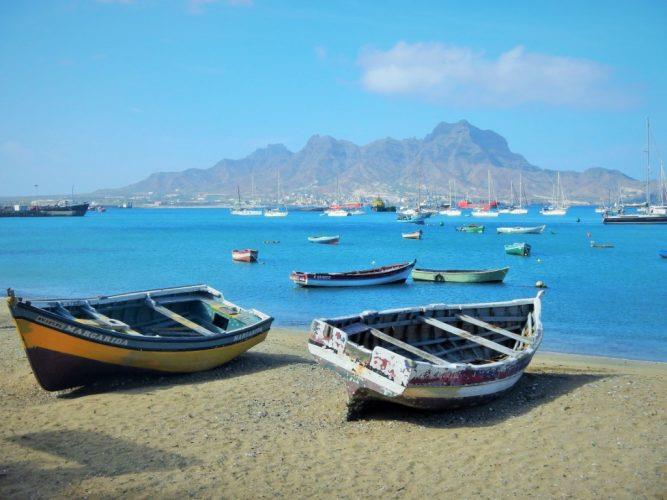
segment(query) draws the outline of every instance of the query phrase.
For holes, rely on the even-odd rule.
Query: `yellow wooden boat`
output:
[[[82,299],[27,299],[16,297],[12,289],[8,290],[8,304],[22,340],[35,377],[44,389],[54,391],[85,385],[106,374],[142,371],[165,373],[190,373],[214,368],[238,356],[265,339],[274,318],[254,309],[244,309],[224,299],[221,293],[205,284]]]

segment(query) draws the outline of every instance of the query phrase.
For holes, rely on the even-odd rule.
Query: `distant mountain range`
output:
[[[175,193],[188,194],[199,193],[234,194],[238,184],[244,197],[249,197],[252,184],[257,196],[277,196],[278,175],[285,193],[315,193],[335,197],[337,180],[343,197],[347,198],[365,195],[414,195],[420,177],[424,192],[447,194],[449,181],[453,179],[457,195],[467,194],[473,198],[487,198],[487,171],[491,171],[495,194],[500,199],[508,198],[511,180],[517,186],[520,172],[528,198],[537,199],[551,196],[557,172],[532,165],[521,155],[510,151],[506,139],[491,130],[482,130],[461,119],[458,123],[440,123],[423,139],[411,138],[400,140],[390,138],[380,139],[363,146],[328,136],[313,135],[299,152],[291,152],[283,144],[272,144],[238,160],[225,159],[206,169],[190,169],[179,172],[158,172],[137,183],[118,189],[99,191],[95,194],[128,195],[152,192],[159,196]],[[626,193],[641,193],[643,184],[617,170],[594,167],[581,172],[561,171],[561,181],[568,199],[595,201],[607,198],[609,189],[616,194],[620,185]]]

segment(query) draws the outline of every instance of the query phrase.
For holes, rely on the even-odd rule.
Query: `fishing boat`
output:
[[[342,287],[361,286],[380,285],[405,282],[410,275],[410,272],[416,263],[416,259],[410,262],[396,264],[365,270],[334,273],[311,273],[295,271],[291,273],[290,278],[295,284],[304,287]]]
[[[114,373],[156,372],[164,374],[197,372],[214,368],[238,356],[265,339],[274,318],[254,309],[244,309],[224,299],[220,292],[206,285],[195,285],[78,299],[25,299],[16,297],[12,289],[8,290],[8,303],[36,379],[45,390],[54,391],[86,385],[103,375]]]
[[[332,236],[312,236],[308,237],[308,241],[314,243],[334,245],[338,244],[340,240],[340,235],[334,235]]]
[[[240,262],[257,262],[258,254],[258,250],[252,249],[246,249],[238,250],[234,249],[236,250],[232,250],[232,260]]]
[[[504,245],[505,253],[510,255],[529,256],[531,251],[531,246],[527,243],[521,242]]]
[[[540,214],[546,216],[561,216],[566,215],[567,211],[565,196],[560,180],[560,172],[557,172],[557,182],[554,188],[554,192],[552,198],[552,203],[548,206],[544,207],[540,210]]]
[[[502,282],[510,268],[508,267],[503,268],[479,270],[442,270],[419,268],[413,268],[412,275],[413,280],[418,281],[448,282],[463,283],[474,283],[497,282]]]
[[[419,225],[424,225],[425,219],[431,216],[421,213],[397,213],[397,221],[404,223],[413,223]]]
[[[590,241],[590,244],[591,248],[614,248],[614,245],[610,243],[602,243],[600,242]]]
[[[507,227],[497,227],[497,234],[542,234],[547,225],[541,225],[539,226],[525,227],[521,226]]]
[[[365,402],[371,400],[384,400],[415,408],[442,409],[480,404],[505,393],[517,383],[542,341],[541,298],[544,291],[540,291],[536,297],[511,301],[469,304],[436,304],[419,307],[364,312],[356,315],[314,320],[310,329],[308,345],[309,351],[319,363],[337,372],[345,379],[348,391],[348,419],[357,418]]]
[[[402,237],[405,239],[416,239],[418,240],[422,238],[422,231],[421,229],[414,232],[408,233],[402,233]]]
[[[483,233],[485,230],[485,226],[481,225],[473,224],[467,224],[469,225],[460,226],[456,228],[456,231],[468,233],[472,233],[479,234]]]

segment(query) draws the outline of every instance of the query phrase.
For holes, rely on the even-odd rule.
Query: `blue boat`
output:
[[[660,250],[659,252],[659,256],[663,258],[667,259],[667,250]]]

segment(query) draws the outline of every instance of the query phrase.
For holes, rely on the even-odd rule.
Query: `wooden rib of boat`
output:
[[[331,236],[312,236],[308,237],[308,241],[313,243],[326,244],[334,245],[339,243],[340,239],[340,235],[335,235]]]
[[[418,281],[448,282],[465,283],[502,282],[509,270],[509,266],[505,268],[478,270],[442,270],[419,268],[413,268],[412,275],[413,280]]]
[[[405,282],[409,276],[411,271],[417,260],[411,262],[396,264],[365,270],[335,273],[311,273],[295,271],[291,273],[290,278],[296,284],[303,287],[341,287],[362,286],[379,285]]]
[[[592,241],[590,241],[590,244],[591,248],[614,248],[614,245],[610,243],[603,243]]]
[[[542,234],[546,227],[546,225],[539,225],[541,226],[525,227],[520,226],[508,227],[497,227],[497,233],[502,234]]]
[[[142,372],[173,373],[190,373],[214,368],[236,357],[265,339],[274,318],[254,309],[244,309],[224,299],[220,292],[205,285],[195,285],[81,299],[65,299],[51,300],[18,298],[9,290],[8,303],[36,379],[45,390],[53,391],[86,385],[106,374]]]
[[[415,239],[419,240],[423,237],[422,236],[423,233],[421,229],[414,232],[406,233],[402,233],[402,237],[405,239]]]
[[[509,244],[504,246],[505,252],[510,255],[529,256],[531,251],[531,246],[527,243],[521,242],[517,242],[519,243],[515,243]]]
[[[485,226],[481,225],[473,224],[467,224],[469,225],[460,226],[455,229],[460,232],[479,234],[483,233],[485,229]]]
[[[309,351],[317,361],[342,375],[348,387],[348,418],[354,417],[365,400],[387,400],[411,407],[437,409],[465,406],[482,403],[511,389],[520,378],[542,341],[541,304],[542,290],[535,297],[504,302],[469,304],[438,304],[420,307],[389,310],[313,321],[309,336]]]
[[[249,262],[247,263],[257,262],[258,254],[258,250],[252,249],[235,250],[232,251],[232,260],[240,262]]]

